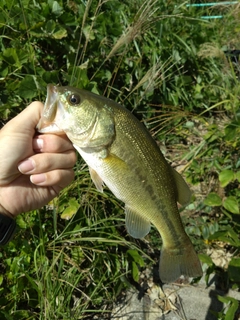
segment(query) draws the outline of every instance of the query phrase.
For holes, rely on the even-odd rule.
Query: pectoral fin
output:
[[[149,221],[143,218],[137,213],[132,209],[127,206],[125,207],[126,219],[126,228],[128,232],[132,237],[137,238],[143,238],[149,233],[150,229],[151,226]]]
[[[171,167],[177,189],[177,200],[181,205],[185,205],[188,204],[191,198],[192,193],[187,184],[180,174],[175,170],[172,168]]]
[[[95,170],[90,167],[89,166],[89,170],[91,178],[93,182],[97,189],[98,190],[101,192],[103,192],[103,181],[99,176]]]

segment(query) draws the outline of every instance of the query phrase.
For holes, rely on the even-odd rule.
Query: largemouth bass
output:
[[[192,244],[183,227],[178,209],[177,202],[184,205],[189,201],[191,193],[185,181],[166,161],[159,148],[143,124],[138,121],[130,111],[110,99],[82,90],[71,87],[60,87],[52,85],[48,85],[47,97],[42,115],[37,128],[40,133],[65,133],[88,165],[91,177],[97,189],[102,192],[104,183],[111,190],[116,197],[125,203],[126,227],[129,234],[135,238],[143,238],[149,233],[151,223],[155,226],[161,235],[163,243],[161,251],[159,272],[162,282],[172,282],[182,275],[193,277],[202,276],[202,271],[200,263]]]

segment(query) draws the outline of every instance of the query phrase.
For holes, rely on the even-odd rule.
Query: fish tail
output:
[[[170,248],[163,246],[161,251],[160,262],[160,278],[163,283],[170,283],[175,281],[182,275],[190,277],[195,277],[202,276],[202,268],[200,262],[196,253],[190,241],[181,248]]]

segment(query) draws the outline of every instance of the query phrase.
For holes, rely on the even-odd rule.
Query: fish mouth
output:
[[[36,128],[39,133],[49,133],[60,134],[64,134],[64,132],[55,122],[58,109],[58,88],[52,84],[48,84],[47,89],[47,95],[42,114]]]

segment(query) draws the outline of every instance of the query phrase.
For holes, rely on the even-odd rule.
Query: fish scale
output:
[[[92,179],[99,191],[103,192],[103,182],[111,190],[116,197],[125,203],[126,227],[130,235],[136,238],[143,238],[150,230],[150,225],[153,224],[159,232],[163,241],[161,252],[159,271],[162,282],[172,282],[182,275],[194,277],[203,275],[200,263],[189,238],[185,232],[178,210],[177,203],[185,204],[190,200],[191,192],[183,179],[167,162],[156,143],[147,130],[126,108],[109,99],[86,91],[71,87],[59,87],[48,84],[48,93],[42,116],[38,125],[38,130],[43,133],[48,132],[60,132],[64,131],[82,157],[88,165]],[[50,119],[49,114],[56,116]]]

